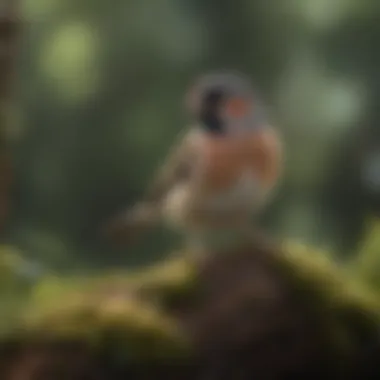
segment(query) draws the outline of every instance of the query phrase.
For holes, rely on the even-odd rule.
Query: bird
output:
[[[269,121],[260,98],[248,77],[238,72],[222,71],[203,74],[194,80],[189,87],[184,98],[185,108],[192,121],[186,129],[179,134],[178,140],[172,147],[162,165],[158,168],[150,187],[137,203],[106,224],[106,235],[114,239],[135,238],[141,231],[161,223],[184,234],[189,249],[202,255],[211,243],[225,245],[231,240],[247,238],[252,227],[252,221],[263,209],[273,194],[282,172],[283,152],[282,140],[278,131]]]

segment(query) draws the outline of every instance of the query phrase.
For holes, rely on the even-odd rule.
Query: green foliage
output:
[[[20,311],[29,297],[30,283],[24,275],[23,268],[27,263],[23,258],[21,252],[10,246],[0,246],[0,307],[2,311],[0,321],[0,333],[10,328],[16,321],[20,315]]]
[[[354,276],[360,279],[371,286],[375,291],[380,292],[380,279],[379,275],[380,263],[380,220],[376,218],[370,218],[367,223],[367,227],[365,235],[362,240],[361,246],[356,255],[347,263],[347,270]]]
[[[48,78],[59,93],[66,99],[76,102],[81,101],[95,92],[99,80],[99,76],[96,69],[97,34],[97,30],[83,22],[70,22],[59,26],[58,30],[49,37],[45,44],[41,58],[41,69],[44,75]]]
[[[50,16],[58,11],[63,7],[64,1],[60,0],[23,0],[21,3],[23,13],[25,14],[28,19],[35,21],[39,21],[46,18],[46,16]]]
[[[28,255],[52,256],[58,267],[61,259],[55,258],[54,240],[59,240],[71,256],[85,261],[112,264],[122,256],[124,264],[130,264],[128,255],[94,240],[99,227],[110,214],[130,204],[141,194],[181,128],[190,121],[183,111],[183,92],[195,75],[209,70],[231,68],[244,71],[252,77],[270,110],[270,117],[283,133],[286,144],[286,177],[276,213],[269,223],[286,235],[300,236],[311,242],[316,235],[325,243],[334,245],[340,238],[340,227],[334,232],[328,211],[326,223],[320,221],[319,188],[332,173],[337,141],[343,142],[351,125],[360,125],[355,119],[366,101],[367,85],[376,83],[363,76],[377,75],[377,63],[362,57],[371,56],[374,50],[365,40],[369,30],[376,30],[378,24],[366,18],[378,8],[370,0],[306,1],[220,1],[217,6],[211,1],[140,0],[113,2],[102,0],[25,0],[20,3],[28,28],[21,35],[20,53],[18,101],[23,119],[21,134],[22,146],[14,153],[22,188],[18,195],[21,201],[10,229],[11,239],[28,250]],[[156,240],[152,244],[136,249],[134,257],[150,259],[157,252],[169,249],[170,239]],[[292,215],[292,221],[281,222],[284,215]],[[36,238],[32,236],[52,236],[52,240]]]

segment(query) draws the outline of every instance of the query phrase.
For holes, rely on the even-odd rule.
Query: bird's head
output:
[[[208,133],[223,135],[228,135],[239,134],[259,128],[263,125],[263,110],[249,81],[246,77],[240,74],[232,73],[212,73],[200,77],[190,89],[187,94],[186,101],[186,105],[189,112],[199,125]]]

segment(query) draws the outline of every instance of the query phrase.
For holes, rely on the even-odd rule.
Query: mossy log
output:
[[[380,345],[379,338],[380,300],[361,284],[355,283],[325,255],[294,244],[279,247],[273,246],[260,237],[255,237],[251,246],[243,247],[235,252],[213,253],[200,262],[183,254],[140,272],[114,274],[96,278],[44,278],[35,288],[22,314],[15,318],[13,329],[2,338],[0,360],[0,378],[6,380],[150,379],[217,380],[323,378],[346,379],[376,378],[380,376]]]

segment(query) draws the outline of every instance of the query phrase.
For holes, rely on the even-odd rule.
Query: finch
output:
[[[226,237],[230,231],[235,236],[237,232],[248,231],[252,223],[252,218],[260,212],[267,201],[281,174],[282,160],[282,147],[281,140],[276,130],[267,120],[263,106],[251,83],[245,76],[235,73],[212,73],[199,77],[186,93],[185,100],[186,107],[193,120],[191,126],[182,133],[158,171],[153,182],[146,193],[136,205],[111,221],[106,228],[107,234],[115,239],[137,236],[137,232],[164,221],[169,226],[184,233],[193,247],[200,251],[205,246],[206,236],[216,234],[220,237]]]

